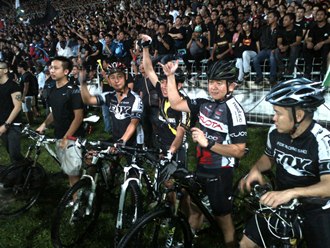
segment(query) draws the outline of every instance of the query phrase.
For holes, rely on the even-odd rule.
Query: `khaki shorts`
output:
[[[56,152],[59,160],[61,164],[61,167],[64,172],[65,173],[70,176],[79,176],[82,163],[82,151],[75,145],[75,141],[69,140],[67,140],[67,147],[64,149],[60,148],[60,144],[61,140],[56,141]]]

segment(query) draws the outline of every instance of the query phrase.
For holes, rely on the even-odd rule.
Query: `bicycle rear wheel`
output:
[[[46,181],[46,173],[44,169],[41,165],[31,166],[32,161],[28,160],[24,160],[19,164],[11,166],[7,169],[3,170],[0,176],[0,217],[12,217],[17,216],[23,213],[32,207],[37,200],[45,185]]]
[[[82,243],[83,239],[87,236],[94,226],[99,216],[101,204],[101,194],[98,190],[98,186],[94,196],[91,192],[92,186],[90,179],[84,178],[79,181],[70,188],[65,194],[58,205],[51,229],[51,236],[53,247],[74,247]],[[73,202],[73,197],[77,195],[77,199]]]
[[[170,208],[163,208],[155,210],[144,215],[139,221],[135,223],[132,227],[119,243],[117,248],[158,248],[183,247],[185,248],[192,247],[192,236],[189,224],[188,223],[183,216],[173,216]]]
[[[123,205],[121,211],[118,211],[117,216],[117,220],[115,234],[115,248],[118,243],[118,242],[128,230],[133,225],[135,221],[141,217],[143,210],[142,198],[141,191],[136,181],[132,180],[128,184],[126,192],[125,192]]]

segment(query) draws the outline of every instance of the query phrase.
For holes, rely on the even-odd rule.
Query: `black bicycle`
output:
[[[156,200],[155,188],[157,187],[151,180],[146,172],[136,164],[137,158],[143,157],[150,163],[154,163],[154,156],[150,156],[157,151],[145,148],[126,147],[128,146],[116,147],[117,153],[113,154],[108,151],[115,145],[107,142],[96,141],[98,142],[78,141],[85,157],[83,165],[83,172],[80,180],[67,191],[62,198],[56,210],[52,224],[51,236],[54,247],[75,247],[82,243],[86,238],[95,225],[100,212],[104,193],[107,192],[112,195],[112,200],[119,198],[114,245],[116,241],[133,222],[143,214],[142,183],[143,178],[150,198]],[[123,166],[118,158],[119,154],[126,154],[129,158],[129,164]]]
[[[55,143],[56,139],[49,138],[34,131],[28,125],[23,128],[22,133],[26,135],[34,141],[29,146],[24,160],[23,160],[3,169],[0,174],[0,217],[12,217],[20,215],[29,209],[34,205],[45,186],[47,177],[44,168],[38,163],[38,159],[42,150],[41,148],[44,147],[51,157],[59,164],[59,161],[54,150],[50,145]]]
[[[261,204],[260,199],[262,195],[271,190],[271,186],[269,184],[261,185],[257,183],[252,183],[252,188],[248,197],[250,202],[255,206],[254,213],[256,217],[257,228],[263,243],[263,247],[276,248],[293,248],[302,247],[301,245],[303,241],[302,224],[304,220],[304,217],[300,210],[305,204],[317,206],[324,206],[330,204],[330,198],[322,198],[314,197],[293,199],[287,203],[277,206],[279,207],[274,208]],[[268,232],[267,240],[264,236],[264,230]]]
[[[178,169],[172,176],[175,180],[173,188],[163,190],[163,197],[164,200],[157,208],[141,217],[123,238],[118,245],[119,248],[142,247],[162,248],[177,247],[192,247],[193,243],[193,235],[186,217],[182,211],[181,205],[184,195],[188,194],[209,223],[207,227],[202,229],[198,234],[201,234],[205,232],[217,235],[221,232],[215,219],[207,203],[202,200],[205,196],[202,189],[204,181],[215,180],[219,179],[213,175],[210,175],[190,173],[183,169]],[[169,192],[175,192],[176,198],[175,203],[174,203],[166,199]]]

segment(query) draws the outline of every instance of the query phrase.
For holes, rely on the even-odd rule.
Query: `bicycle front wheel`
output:
[[[97,220],[99,215],[101,204],[101,196],[96,187],[95,195],[92,191],[92,184],[90,179],[84,178],[75,184],[65,193],[58,206],[52,223],[51,234],[52,243],[54,247],[74,247],[82,243],[83,239],[89,234]],[[77,199],[73,202],[74,197]]]
[[[38,164],[35,166],[31,166],[25,163],[32,163],[32,161],[27,161],[21,164],[11,166],[3,171],[2,172],[0,178],[0,217],[12,217],[17,216],[23,213],[32,207],[37,200],[45,185],[46,181],[46,173],[42,166]]]
[[[121,192],[120,198],[119,209],[117,215],[116,229],[115,236],[115,247],[119,241],[137,219],[141,217],[142,213],[142,201],[141,197],[142,197],[140,189],[136,181],[132,180],[128,184],[125,192]]]
[[[192,234],[188,223],[183,216],[173,216],[170,208],[162,208],[146,214],[137,222],[131,228],[118,244],[118,248],[161,248],[180,247],[185,248],[192,247]]]

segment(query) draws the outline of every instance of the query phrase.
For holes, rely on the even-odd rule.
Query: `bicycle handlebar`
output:
[[[25,125],[21,132],[24,134],[29,135],[30,138],[37,141],[37,140],[43,143],[54,143],[58,140],[54,138],[48,138],[43,134],[41,134],[31,129],[29,125],[27,125],[29,124]]]
[[[324,206],[328,205],[327,209],[328,208],[330,208],[330,197],[325,198],[317,197],[302,197],[300,198],[295,198],[288,202],[277,207],[276,209],[289,209],[293,210],[298,206],[302,204],[308,204],[313,205]],[[272,190],[272,188],[270,184],[261,185],[257,182],[252,182],[251,185],[251,189],[250,195],[254,197],[259,200],[265,193]]]

